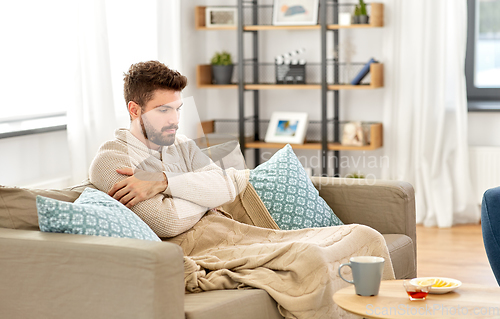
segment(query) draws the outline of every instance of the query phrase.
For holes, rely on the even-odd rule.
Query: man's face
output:
[[[145,138],[151,142],[159,146],[168,146],[173,144],[175,140],[175,135],[178,128],[180,113],[180,108],[182,104],[181,96],[179,91],[165,90],[156,90],[153,95],[153,99],[146,103],[146,106],[141,109],[141,116],[140,120],[143,133]]]

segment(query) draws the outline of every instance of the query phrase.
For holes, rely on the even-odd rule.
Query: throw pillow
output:
[[[288,144],[277,152],[266,162],[261,164],[254,169],[250,171],[250,182],[255,189],[273,218],[282,230],[289,230],[316,227],[321,227],[343,225],[339,218],[336,216],[328,205],[319,195],[319,193],[312,183],[303,167],[293,151],[291,146]]]
[[[78,234],[140,239],[156,241],[161,241],[157,235],[133,212],[121,203],[108,195],[98,190],[90,188],[86,188],[74,203],[65,202],[41,196],[37,196],[36,201],[40,230],[46,232]]]

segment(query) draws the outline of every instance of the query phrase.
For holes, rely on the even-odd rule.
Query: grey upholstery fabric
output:
[[[416,263],[414,249],[412,240],[408,236],[399,234],[384,234],[385,241],[388,247],[396,278],[399,279],[413,278],[417,276],[416,271]]]
[[[184,308],[186,319],[228,319],[232,318],[245,319],[280,319],[284,318],[279,313],[276,302],[270,297],[266,291],[259,289],[250,289],[246,290],[225,290],[211,291],[186,295]]]

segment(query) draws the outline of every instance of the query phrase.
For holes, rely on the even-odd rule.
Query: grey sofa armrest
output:
[[[383,234],[404,234],[410,237],[414,244],[414,250],[416,253],[416,228],[415,199],[414,190],[411,184],[399,181],[358,179],[323,177],[312,177],[313,183],[320,193],[320,195],[328,204],[339,218],[346,224],[356,223],[366,225],[371,227]]]
[[[16,230],[0,228],[0,307],[3,317],[12,319],[38,318],[42,319],[93,318],[99,319],[120,318],[136,319],[141,318],[184,318],[184,277],[183,254],[180,247],[171,243],[119,238],[46,233],[36,231]]]

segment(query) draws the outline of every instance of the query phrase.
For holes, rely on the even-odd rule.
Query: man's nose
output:
[[[179,112],[173,112],[168,118],[168,124],[173,125],[178,125],[180,120],[180,116]]]

